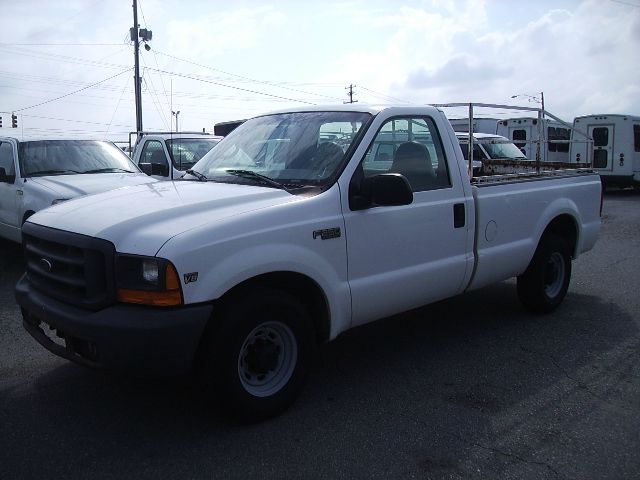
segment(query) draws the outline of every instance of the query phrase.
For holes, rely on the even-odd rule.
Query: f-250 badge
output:
[[[313,238],[314,240],[319,237],[324,240],[335,238],[339,238],[341,235],[341,231],[339,227],[332,228],[313,231]]]
[[[196,282],[198,279],[198,272],[190,272],[192,273],[187,273],[183,275],[184,279],[184,283],[187,284],[194,282]]]

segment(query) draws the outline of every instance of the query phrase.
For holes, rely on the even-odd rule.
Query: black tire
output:
[[[199,358],[200,364],[199,373],[208,391],[222,408],[240,421],[258,421],[280,413],[293,403],[299,395],[304,385],[315,344],[312,323],[307,311],[296,298],[284,291],[265,288],[258,288],[227,300],[216,322],[217,327],[209,329],[204,338]]]
[[[517,289],[519,298],[522,304],[529,310],[536,313],[549,313],[559,306],[567,292],[571,275],[571,257],[569,248],[562,238],[552,234],[547,234],[542,238],[526,271],[517,278]]]

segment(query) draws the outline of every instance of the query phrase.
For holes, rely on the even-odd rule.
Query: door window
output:
[[[397,118],[390,120],[383,125],[368,150],[362,163],[364,178],[383,173],[399,173],[406,177],[414,192],[450,187],[451,183],[444,153],[440,139],[432,119],[428,118],[410,117],[412,118]]]
[[[521,149],[525,147],[526,145],[526,130],[522,129],[516,129],[518,130],[513,130],[512,135],[512,139],[517,147]]]
[[[607,157],[608,157],[606,149],[596,149],[598,150],[594,150],[593,167],[596,168],[606,168],[607,166]]]
[[[597,127],[592,129],[592,135],[594,142],[593,165],[594,168],[607,168],[608,162],[609,151],[606,147],[609,145],[609,127]]]
[[[15,164],[13,154],[13,147],[11,143],[7,142],[0,142],[0,167],[4,168],[7,179],[7,183],[14,183],[15,179]]]
[[[609,142],[608,138],[609,136],[609,129],[606,127],[599,127],[593,129],[592,135],[594,140],[594,146],[596,147],[603,146],[607,146]]]

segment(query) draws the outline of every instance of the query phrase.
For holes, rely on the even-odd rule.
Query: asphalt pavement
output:
[[[640,193],[617,191],[605,195],[603,230],[595,248],[575,261],[569,293],[559,309],[547,316],[529,314],[518,303],[513,279],[350,331],[323,347],[301,398],[284,415],[256,425],[238,425],[222,416],[202,397],[189,378],[139,379],[86,369],[52,355],[33,340],[22,328],[20,313],[13,297],[13,287],[24,269],[20,246],[0,240],[0,479],[152,478],[209,479],[246,478],[595,479],[640,479]]]

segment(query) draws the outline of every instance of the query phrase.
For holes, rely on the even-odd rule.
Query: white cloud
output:
[[[299,101],[336,103],[346,99],[344,86],[354,83],[359,102],[389,102],[391,97],[416,103],[462,101],[509,103],[511,94],[544,92],[548,110],[569,120],[576,115],[595,113],[640,113],[640,101],[636,59],[640,44],[640,9],[615,2],[567,0],[560,4],[551,0],[531,2],[464,0],[405,0],[401,3],[382,0],[359,0],[313,3],[285,0],[271,4],[248,0],[224,4],[195,0],[187,5],[170,0],[142,0],[141,24],[153,30],[152,52],[142,52],[145,92],[143,106],[146,128],[166,128],[170,104],[181,111],[181,125],[191,129],[210,128],[214,122],[253,115]],[[121,46],[0,46],[4,66],[0,67],[0,101],[4,110],[35,104],[117,73],[117,69],[101,63],[130,66],[133,56],[126,37],[132,22],[130,5],[116,0],[71,0],[55,6],[43,0],[26,0],[5,5],[0,20],[0,43],[117,43]],[[134,126],[132,79],[128,73],[101,86],[31,110],[29,114],[73,119],[81,129],[84,120]],[[155,72],[155,68],[190,76],[208,76],[208,83]],[[187,63],[161,55],[165,53],[194,63]]]

